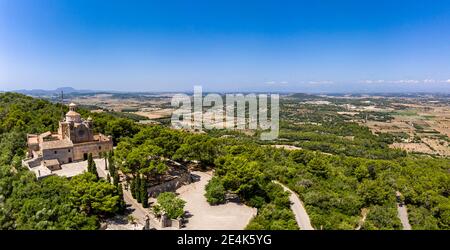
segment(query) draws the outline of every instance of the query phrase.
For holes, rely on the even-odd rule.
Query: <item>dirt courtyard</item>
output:
[[[235,230],[244,229],[250,220],[257,212],[256,208],[252,208],[244,205],[230,202],[229,203],[213,206],[208,204],[204,195],[205,191],[205,186],[212,177],[212,173],[206,172],[193,171],[192,173],[194,177],[199,178],[199,180],[188,185],[183,186],[176,190],[180,198],[186,201],[185,210],[189,212],[188,221],[183,229],[197,229],[204,230],[208,229],[215,230]]]

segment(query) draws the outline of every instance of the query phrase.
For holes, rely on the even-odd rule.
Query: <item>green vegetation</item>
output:
[[[93,159],[92,153],[89,153],[88,156],[88,164],[87,168],[89,173],[92,173],[95,177],[97,181],[99,178],[98,172],[97,171],[96,164]]]
[[[32,173],[17,166],[19,171],[15,173],[10,166],[1,166],[1,195],[5,201],[1,203],[0,216],[0,229],[61,229],[65,230],[70,229],[96,229],[99,225],[99,219],[108,217],[119,211],[120,207],[119,204],[120,198],[114,186],[104,181],[96,181],[95,176],[89,172],[69,180],[65,178],[53,176],[38,181]]]
[[[400,190],[407,198],[409,193],[400,188],[404,186],[399,178],[402,174],[402,166],[406,160],[412,163],[422,161],[421,165],[432,165],[440,161],[448,163],[442,172],[428,173],[424,176],[436,175],[440,176],[439,185],[448,185],[448,178],[445,172],[449,168],[448,159],[413,158],[398,150],[393,150],[381,145],[375,155],[366,157],[356,157],[348,156],[352,152],[344,152],[338,155],[332,155],[306,150],[287,151],[259,144],[258,140],[242,136],[234,138],[215,138],[208,135],[197,135],[155,126],[143,129],[131,139],[119,143],[116,152],[118,159],[124,162],[121,167],[126,171],[137,172],[148,164],[136,164],[134,168],[127,159],[136,148],[146,149],[135,153],[148,152],[146,157],[153,158],[166,157],[188,162],[193,161],[204,167],[215,168],[215,176],[208,185],[206,196],[211,205],[222,202],[224,193],[236,194],[247,205],[259,208],[258,216],[252,222],[250,228],[276,228],[277,223],[295,222],[288,203],[284,204],[276,201],[276,196],[269,196],[269,190],[275,188],[271,185],[271,180],[277,180],[288,185],[292,190],[296,191],[304,202],[314,227],[320,229],[355,229],[361,217],[361,208],[369,208],[369,214],[365,228],[378,229],[397,229],[400,224],[395,212],[395,191]],[[347,134],[352,134],[351,128],[361,132],[360,136],[368,138],[365,144],[356,147],[354,152],[366,152],[363,147],[374,147],[373,144],[385,145],[380,141],[384,138],[355,126],[332,128],[338,130],[351,129]],[[408,182],[415,182],[422,173],[412,171],[408,177]],[[440,213],[431,213],[435,221],[445,221]],[[438,193],[436,200],[449,200],[445,193]],[[267,216],[269,211],[277,210],[274,216]],[[163,141],[170,142],[170,148],[163,145]],[[449,224],[444,224],[436,227],[445,228]],[[379,209],[385,209],[386,213],[381,213]],[[418,205],[424,206],[425,202]]]
[[[148,200],[147,183],[145,177],[143,180],[142,178],[140,182],[139,193],[139,200],[141,204],[142,204],[144,208],[147,208],[148,206]]]
[[[283,189],[280,185],[273,183],[269,183],[266,187],[266,193],[268,197],[271,202],[263,204],[259,209],[257,214],[250,222],[245,229],[254,230],[297,230],[298,228],[297,224],[294,217],[293,213],[290,208],[289,194],[283,190]]]
[[[307,149],[329,153],[339,155],[343,155],[368,158],[373,159],[393,159],[406,156],[406,153],[400,150],[389,149],[388,145],[394,141],[394,136],[387,134],[382,134],[374,135],[368,128],[362,127],[355,123],[341,122],[330,122],[321,125],[305,124],[300,125],[286,124],[280,132],[280,138],[284,139],[284,144],[292,144]]]
[[[158,215],[166,214],[169,219],[175,219],[179,218],[184,215],[184,209],[185,201],[177,197],[175,193],[169,192],[164,192],[160,194],[159,195],[157,199],[157,204],[153,207],[153,211]]]
[[[405,110],[397,111],[393,113],[394,115],[405,116],[416,116],[417,114],[417,112],[415,110],[411,109],[407,110]]]
[[[390,229],[401,230],[401,224],[399,219],[394,219],[397,215],[397,209],[393,206],[388,206],[390,207],[376,205],[370,208],[366,220],[362,227],[363,230],[388,230]]]
[[[399,170],[396,174],[398,188],[403,195],[409,211],[410,223],[414,229],[450,229],[450,168],[449,159],[433,159],[421,158],[415,159],[407,158],[399,162],[400,164]]]
[[[134,121],[149,120],[149,118],[144,116],[138,115],[134,113],[129,113],[117,112],[107,111],[109,112],[105,112],[108,114],[118,118],[126,118]]]
[[[118,212],[120,207],[119,204],[120,197],[118,195],[116,187],[105,181],[98,181],[96,176],[90,173],[86,173],[73,177],[70,182],[71,184],[70,196],[69,198],[76,207],[87,214],[99,215],[105,217],[109,215],[113,215]]]
[[[215,177],[213,177],[208,183],[205,188],[206,191],[205,196],[206,197],[209,204],[213,205],[220,204],[225,202],[225,198],[226,192],[222,182],[219,178]]]
[[[79,110],[83,117],[92,116],[96,131],[113,136],[117,149],[108,155],[108,169],[113,183],[98,179],[94,170],[69,180],[54,176],[39,180],[29,171],[21,167],[21,160],[25,155],[26,133],[39,133],[56,129],[58,120],[61,115],[61,106],[17,94],[5,93],[0,95],[0,229],[94,229],[98,227],[99,221],[122,211],[125,207],[119,182],[119,171],[133,178],[131,182],[131,194],[140,202],[146,205],[146,187],[151,182],[158,182],[169,170],[167,162],[171,159],[185,163],[196,164],[203,169],[214,169],[215,176],[206,187],[206,198],[212,204],[219,204],[225,201],[225,194],[235,195],[247,205],[258,208],[258,215],[248,224],[247,229],[298,229],[291,209],[287,193],[274,180],[281,182],[297,193],[304,203],[313,226],[318,229],[355,229],[361,219],[361,211],[366,208],[368,212],[361,229],[400,229],[401,225],[396,213],[395,190],[403,194],[413,229],[450,229],[450,159],[407,154],[403,151],[390,149],[388,144],[403,139],[406,135],[376,134],[336,112],[346,110],[340,106],[301,104],[299,113],[298,99],[291,99],[282,103],[280,140],[272,142],[260,142],[257,133],[252,137],[236,131],[212,130],[205,134],[195,134],[171,129],[160,126],[141,126],[127,118],[114,116],[107,113],[90,113],[86,110]],[[183,215],[184,202],[171,193],[163,193],[158,198],[158,204],[152,207],[159,214],[164,212],[171,218],[177,218]],[[298,146],[304,149],[290,151],[270,147],[280,143]],[[309,96],[300,95],[295,98],[313,98]],[[373,114],[382,119],[383,114]],[[345,102],[338,99],[338,104]]]
[[[250,223],[246,227],[247,230],[297,230],[298,227],[291,211],[289,208],[281,208],[281,209],[277,207],[273,204],[267,204],[260,208],[256,217],[252,219]]]

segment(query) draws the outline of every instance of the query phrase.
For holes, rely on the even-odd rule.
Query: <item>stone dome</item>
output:
[[[78,123],[81,122],[81,115],[75,111],[77,105],[74,103],[70,103],[69,106],[69,112],[66,113],[66,121],[69,122],[74,122]]]

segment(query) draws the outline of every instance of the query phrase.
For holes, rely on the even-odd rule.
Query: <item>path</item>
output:
[[[403,228],[403,230],[410,230],[412,229],[410,224],[409,223],[408,215],[406,205],[403,204],[403,202],[399,202],[398,200],[397,205],[398,216],[402,224]],[[402,194],[398,191],[396,191],[396,197],[400,197],[401,195]]]
[[[291,208],[295,216],[297,223],[301,230],[314,230],[314,229],[311,224],[310,219],[304,207],[302,202],[299,198],[294,192],[284,185],[277,181],[273,181],[276,183],[282,186],[284,190],[290,193],[289,200],[290,198],[291,204]]]
[[[131,214],[137,221],[140,225],[145,225],[145,221],[147,216],[150,218],[150,227],[160,230],[162,229],[159,224],[156,218],[145,208],[135,200],[132,196],[131,192],[123,187],[123,194],[124,200],[127,206],[131,207]],[[100,178],[106,178],[108,172],[105,169],[105,162],[103,158],[99,159],[94,159],[98,173]],[[169,227],[163,229],[174,229]]]
[[[195,178],[199,178],[198,180],[187,185],[182,186],[176,190],[180,198],[186,201],[185,209],[188,213],[187,219],[188,221],[183,229],[210,230],[241,230],[245,228],[253,216],[257,214],[257,209],[246,206],[246,205],[233,202],[212,206],[206,201],[205,192],[205,186],[212,177],[212,173],[208,172],[193,171],[191,174]]]
[[[362,216],[360,220],[356,229],[354,230],[360,230],[361,228],[364,224],[367,217],[368,211],[368,209],[366,208],[362,208],[361,211],[361,216]]]

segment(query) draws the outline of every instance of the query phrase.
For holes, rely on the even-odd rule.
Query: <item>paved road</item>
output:
[[[400,204],[397,204],[398,216],[400,219],[403,226],[403,230],[411,230],[411,225],[409,223],[407,209],[405,205],[401,206],[398,205]]]
[[[302,202],[299,198],[294,192],[284,185],[278,182],[279,181],[273,181],[276,183],[281,185],[284,189],[284,190],[289,192],[290,193],[290,197],[289,198],[291,202],[291,208],[295,216],[297,223],[301,230],[314,230],[314,229],[311,224],[310,219],[304,207]]]

